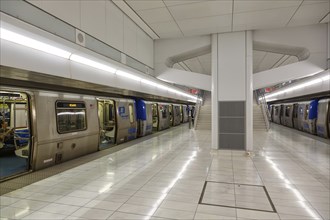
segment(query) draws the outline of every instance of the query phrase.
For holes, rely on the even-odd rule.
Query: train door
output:
[[[29,97],[26,93],[14,92],[0,91],[0,161],[0,178],[1,180],[11,176],[26,172],[31,168],[29,166],[31,157],[31,134],[29,112],[30,101]]]
[[[170,122],[170,126],[174,126],[174,109],[172,104],[170,104],[169,107],[169,114]]]
[[[328,109],[327,113],[328,123],[327,121],[328,125],[328,136],[330,139],[330,100],[327,105],[328,105]]]
[[[299,129],[298,120],[298,104],[293,104],[293,114],[292,112],[293,116],[293,126],[295,129]]]
[[[308,121],[309,109],[309,104],[306,104],[304,107],[303,112],[304,110],[303,115],[303,131],[309,132],[310,130]]]
[[[100,132],[100,137],[99,148],[100,150],[108,148],[113,146],[116,142],[115,138],[116,136],[116,127],[115,108],[115,104],[113,100],[97,99],[98,105],[98,113]]]
[[[158,129],[159,120],[158,113],[158,105],[159,104],[156,103],[152,104],[152,124],[153,124],[152,126],[154,131],[157,131]]]
[[[180,105],[180,123],[183,123],[184,121],[184,116],[183,112],[184,110],[182,105]]]

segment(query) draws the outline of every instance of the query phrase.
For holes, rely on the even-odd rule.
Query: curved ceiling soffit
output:
[[[211,45],[206,45],[208,46],[205,46],[192,50],[181,53],[174,56],[168,57],[165,62],[165,65],[170,68],[173,68],[173,66],[176,62],[177,63],[190,59],[207,54],[211,52]]]
[[[307,49],[308,48],[285,45],[269,43],[264,42],[254,41],[253,44],[253,50],[267,52],[275,53],[280,54],[294,56],[300,61],[306,60],[309,58],[310,54],[309,50]],[[199,48],[181,53],[174,56],[168,57],[165,62],[165,65],[170,68],[173,68],[173,65],[180,62],[200,56],[205,55],[211,52],[211,45],[207,45]]]
[[[306,48],[302,47],[298,47],[286,45],[276,44],[262,42],[254,41],[253,44],[253,50],[267,52],[275,53],[280,54],[288,55],[298,57],[296,58],[300,61],[306,60],[309,58],[310,54],[309,50]]]

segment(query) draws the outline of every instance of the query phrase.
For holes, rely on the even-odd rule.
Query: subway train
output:
[[[328,98],[326,99],[316,99],[309,101],[290,103],[276,104],[270,105],[271,119],[272,122],[279,124],[312,134],[317,135],[324,138],[330,138],[330,109],[329,111],[330,103],[330,99]]]
[[[140,98],[116,98],[61,92],[0,86],[0,161],[0,180],[4,180],[17,174],[41,169],[94,152],[112,147],[127,141],[131,140],[187,122],[189,106],[185,104],[156,102],[144,100]]]

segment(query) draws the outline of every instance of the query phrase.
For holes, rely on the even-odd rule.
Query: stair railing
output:
[[[194,129],[196,129],[198,118],[200,110],[201,107],[203,102],[205,97],[204,98],[204,93],[203,96],[201,96],[203,100],[203,101],[201,101],[197,100],[195,108],[194,121]]]
[[[257,102],[261,107],[262,112],[266,127],[266,130],[269,131],[270,127],[270,123],[271,117],[266,100],[264,93],[261,93],[257,91],[255,91],[255,95]]]

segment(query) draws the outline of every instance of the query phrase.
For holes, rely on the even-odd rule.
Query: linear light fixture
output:
[[[119,70],[117,70],[116,72],[116,76],[117,75],[131,79],[137,81],[141,81],[141,78],[135,75]]]
[[[16,33],[3,28],[1,28],[0,31],[0,37],[1,39],[9,41],[15,43],[31,48],[51,54],[60,57],[68,59],[70,57],[71,53],[67,51],[58,48],[42,42],[33,39]]]
[[[272,97],[276,96],[289,92],[293,91],[306,87],[320,83],[330,80],[330,75],[327,75],[325,76],[310,80],[311,81],[304,82],[292,87],[276,92],[266,95],[265,96],[266,99],[272,98]],[[268,99],[267,101],[269,101]]]
[[[146,79],[142,79],[141,81],[142,83],[156,87],[157,87],[158,84],[157,83]]]
[[[107,72],[114,73],[116,72],[116,69],[107,65],[100,63],[84,57],[77,55],[73,54],[70,56],[70,60],[75,61],[75,62],[90,66],[94,68],[102,70]]]

